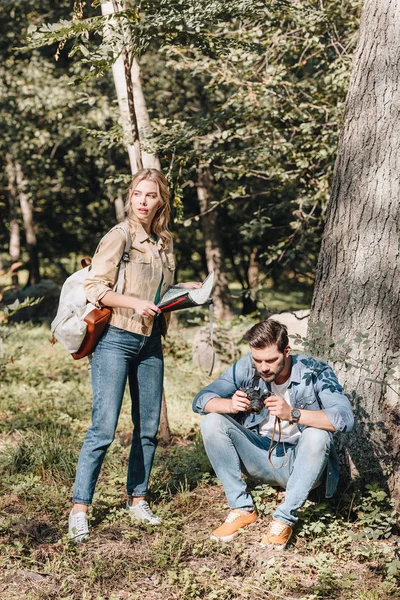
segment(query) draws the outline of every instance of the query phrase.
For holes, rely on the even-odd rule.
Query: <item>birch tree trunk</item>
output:
[[[160,169],[160,162],[156,155],[143,151],[140,142],[140,137],[149,138],[151,134],[151,127],[140,78],[140,68],[136,58],[130,56],[129,48],[126,47],[113,65],[112,69],[123,129],[126,139],[133,142],[127,142],[127,147],[132,175],[142,168],[155,168]],[[169,443],[171,438],[164,390],[163,389],[159,434],[160,440],[165,443]],[[124,4],[120,1],[115,0],[100,4],[103,16],[112,14],[124,9]],[[116,203],[116,211],[117,221],[121,220],[121,203],[118,197]],[[108,35],[112,34],[111,27]]]
[[[223,253],[217,227],[217,214],[215,210],[209,211],[213,201],[212,190],[213,181],[209,167],[205,165],[199,165],[198,170],[197,192],[200,208],[202,215],[201,220],[205,243],[205,249],[208,271],[214,270],[215,276],[215,283],[213,293],[213,297],[216,319],[225,320],[233,317],[233,312],[229,288],[224,266]]]
[[[311,323],[316,343],[323,350],[333,343],[332,359],[341,352],[351,364],[361,359],[364,368],[347,367],[341,362],[335,363],[335,369],[346,391],[351,394],[357,417],[355,431],[346,442],[350,466],[369,482],[378,479],[386,481],[395,498],[400,499],[399,467],[400,463],[400,416],[399,385],[392,389],[381,383],[388,376],[393,358],[398,365],[400,344],[400,117],[400,0],[366,0],[363,10],[358,48],[356,52],[339,145],[333,185],[318,267],[311,316]],[[316,323],[323,323],[318,339]]]
[[[140,144],[140,139],[142,135],[146,137],[150,137],[150,122],[141,84],[139,64],[136,59],[130,56],[129,49],[125,48],[113,65],[112,70],[121,119],[121,123],[124,133],[132,175],[144,167],[148,168],[152,167],[160,169],[160,163],[157,156],[143,151]],[[123,2],[109,1],[101,4],[102,16],[109,16],[124,9]],[[115,23],[110,22],[105,38],[112,36],[112,27]]]

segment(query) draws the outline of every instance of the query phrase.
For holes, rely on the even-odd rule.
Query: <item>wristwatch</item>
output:
[[[291,411],[291,423],[294,424],[298,423],[299,420],[301,416],[301,411],[297,408],[293,408]]]

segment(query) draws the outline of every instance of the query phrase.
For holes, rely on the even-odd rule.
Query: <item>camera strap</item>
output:
[[[274,469],[280,469],[288,465],[289,459],[287,455],[286,447],[284,441],[281,442],[282,431],[281,418],[275,417],[273,432],[268,451],[268,461]],[[272,454],[274,450],[278,447],[279,443],[282,443],[283,447],[284,458],[282,464],[279,466],[274,465],[271,459]],[[274,437],[275,438],[277,427],[278,429],[278,439],[275,443]]]
[[[274,469],[280,469],[288,465],[289,460],[286,449],[285,442],[281,442],[282,432],[282,428],[281,421],[279,417],[275,417],[272,436],[270,443],[268,451],[268,461]],[[282,443],[283,447],[284,458],[283,463],[279,466],[274,465],[271,458],[274,450],[278,447],[280,443]],[[259,387],[260,376],[257,371],[256,371],[253,377],[252,384],[253,388]],[[278,432],[278,439],[276,442],[274,438]]]

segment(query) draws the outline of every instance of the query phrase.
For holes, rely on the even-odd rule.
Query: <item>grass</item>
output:
[[[164,520],[159,528],[132,523],[123,510],[125,477],[128,454],[125,438],[130,431],[129,400],[125,399],[116,438],[105,460],[91,513],[92,535],[85,544],[73,545],[65,535],[76,462],[82,440],[90,421],[90,383],[85,361],[74,362],[59,345],[50,346],[47,325],[33,326],[28,324],[9,327],[5,347],[8,359],[0,384],[1,433],[0,438],[0,597],[4,600],[152,600],[231,599],[256,600],[266,599],[313,600],[324,598],[338,600],[382,600],[398,597],[400,558],[395,528],[396,518],[387,495],[372,484],[362,497],[356,489],[352,496],[342,498],[339,506],[308,501],[290,546],[284,553],[273,553],[257,543],[283,493],[264,485],[253,485],[253,495],[260,518],[254,526],[228,545],[215,544],[209,538],[209,532],[223,521],[228,509],[222,488],[215,479],[198,434],[199,417],[190,411],[194,393],[209,381],[208,375],[193,367],[190,348],[196,326],[174,332],[166,345],[166,395],[173,441],[169,447],[159,446],[151,481],[150,501]],[[232,338],[238,340],[249,323],[244,319],[237,319],[230,330]]]

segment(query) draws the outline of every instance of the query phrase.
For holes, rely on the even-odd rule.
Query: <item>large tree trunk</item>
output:
[[[17,287],[19,286],[18,270],[14,270],[14,266],[20,261],[20,229],[17,217],[17,210],[18,196],[16,184],[15,166],[11,154],[7,153],[6,156],[6,169],[8,181],[9,222],[10,226],[9,251],[11,265],[10,269],[11,273],[11,280],[12,286]]]
[[[216,317],[221,320],[230,319],[233,315],[233,311],[228,283],[224,268],[224,264],[223,253],[217,228],[217,214],[215,210],[210,210],[213,198],[213,182],[211,173],[209,167],[205,165],[199,165],[198,170],[197,194],[202,215],[201,220],[205,244],[205,251],[208,269],[209,271],[214,270],[215,276],[215,283],[213,293],[213,297]]]
[[[339,145],[333,185],[318,267],[311,316],[311,327],[322,355],[326,354],[330,343],[336,343],[331,352],[332,361],[341,352],[349,362],[362,361],[362,368],[348,367],[341,361],[335,361],[335,368],[347,392],[351,393],[357,417],[355,431],[346,442],[351,466],[366,480],[383,479],[395,497],[400,498],[399,464],[400,460],[400,397],[381,382],[387,377],[394,353],[400,350],[400,205],[399,201],[400,157],[400,0],[366,0],[361,23],[360,38],[355,58]],[[323,323],[325,333],[315,334],[315,323]],[[366,336],[361,344],[357,342],[359,332]]]

